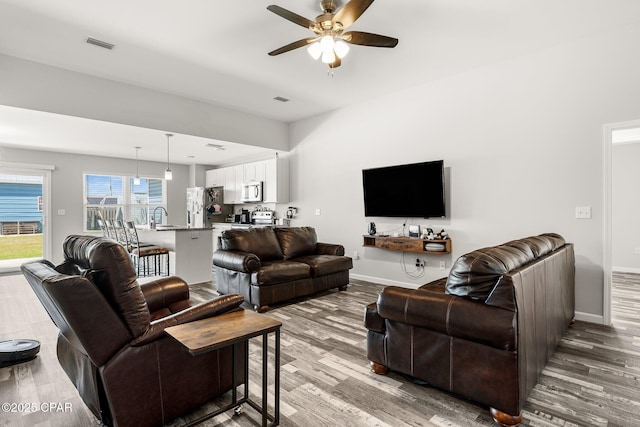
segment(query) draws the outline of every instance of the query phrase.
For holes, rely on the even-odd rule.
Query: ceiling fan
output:
[[[355,31],[343,32],[354,23],[375,0],[351,0],[338,10],[339,2],[335,0],[321,0],[320,5],[323,12],[312,21],[277,5],[271,5],[266,8],[276,14],[296,24],[309,29],[314,32],[314,36],[296,41],[269,52],[269,56],[275,56],[307,45],[309,54],[315,59],[322,58],[322,62],[327,64],[332,69],[341,65],[341,60],[348,52],[349,48],[348,44],[378,47],[394,48],[398,43],[398,39],[386,36],[371,33]]]

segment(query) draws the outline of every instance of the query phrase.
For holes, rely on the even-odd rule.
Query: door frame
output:
[[[612,176],[613,172],[612,167],[612,131],[634,128],[640,128],[640,119],[630,121],[606,124],[603,126],[604,164],[604,229],[603,256],[604,278],[603,301],[603,323],[606,325],[611,325],[612,318],[611,314],[612,294],[611,284],[612,272],[612,220],[613,216],[612,195],[613,187]]]
[[[42,204],[43,229],[42,237],[43,239],[42,258],[47,259],[51,259],[51,229],[50,225],[51,213],[51,180],[52,172],[56,168],[51,165],[34,164],[22,163],[0,162],[0,170],[4,173],[43,176],[42,191]],[[19,269],[10,269],[12,270],[1,271],[0,273],[15,271]]]

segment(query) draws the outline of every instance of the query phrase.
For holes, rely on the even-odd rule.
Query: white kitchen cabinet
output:
[[[244,169],[243,165],[239,165],[223,168],[225,171],[225,181],[223,195],[224,193],[224,204],[237,204],[241,203],[241,190],[244,177]]]
[[[276,158],[263,161],[265,168],[265,177],[263,187],[263,201],[266,203],[285,203],[289,202],[289,168],[288,159]]]
[[[243,165],[243,182],[258,181],[264,182],[266,180],[266,176],[265,161],[260,161],[248,163]]]
[[[225,168],[221,168],[217,169],[207,170],[205,174],[205,187],[217,187],[225,185]]]

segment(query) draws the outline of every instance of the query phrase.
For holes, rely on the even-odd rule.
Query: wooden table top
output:
[[[199,354],[245,340],[266,333],[274,331],[281,327],[282,323],[268,316],[245,310],[241,310],[166,328],[165,332],[181,343],[193,354]]]

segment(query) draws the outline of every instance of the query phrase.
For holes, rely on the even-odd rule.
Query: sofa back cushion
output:
[[[283,258],[283,254],[279,243],[273,228],[269,227],[261,228],[233,229],[224,231],[220,237],[221,249],[238,251],[255,254],[261,261],[279,260]]]
[[[512,271],[532,262],[564,245],[565,241],[562,237],[556,234],[544,234],[509,242],[502,245],[480,249],[461,256],[455,262],[448,277],[446,287],[446,293],[454,295],[467,297],[483,301],[487,299],[502,276]]]
[[[282,249],[284,259],[290,259],[302,256],[314,254],[316,252],[317,236],[314,227],[287,227],[285,228],[275,228],[276,235]]]

